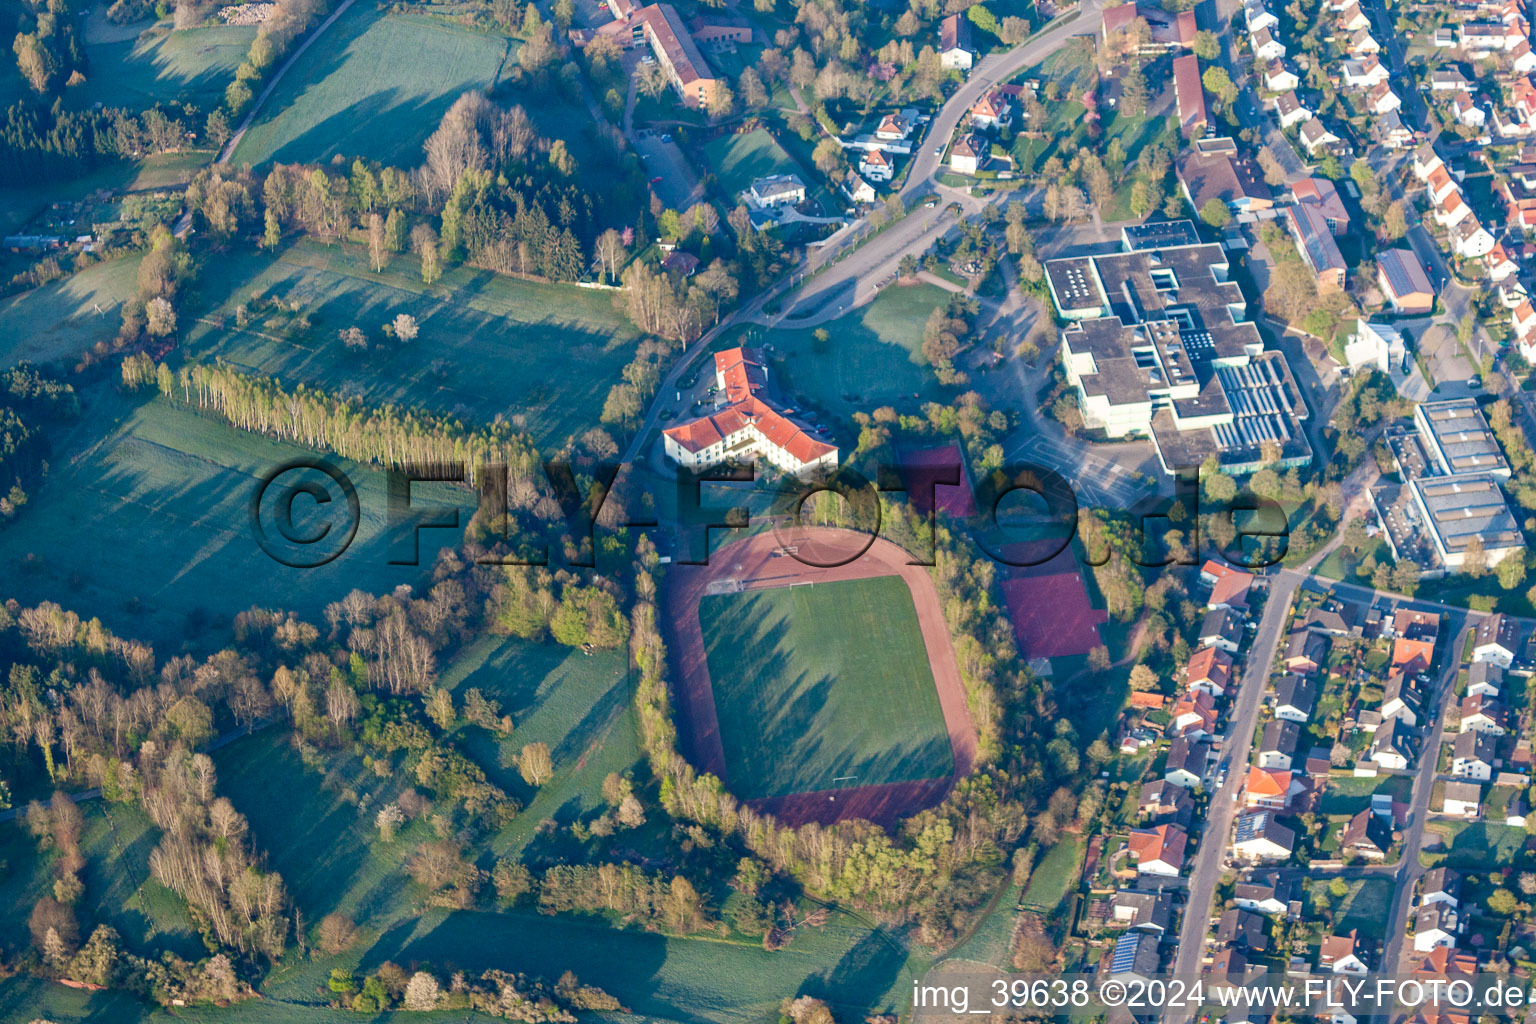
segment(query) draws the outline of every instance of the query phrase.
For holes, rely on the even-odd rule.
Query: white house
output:
[[[958,173],[975,174],[980,164],[986,160],[988,152],[988,144],[986,139],[974,133],[967,133],[953,144],[950,154],[950,168]]]
[[[891,159],[879,150],[872,150],[864,153],[860,159],[858,172],[871,182],[883,182],[890,181],[894,174],[894,167]]]
[[[1254,54],[1257,59],[1267,61],[1280,59],[1286,56],[1286,48],[1274,35],[1272,29],[1264,28],[1252,32],[1251,39]]]
[[[1367,107],[1374,113],[1379,115],[1401,109],[1401,100],[1391,88],[1389,82],[1383,81],[1372,87],[1367,96]]]
[[[1309,120],[1315,115],[1301,103],[1294,91],[1293,91],[1279,95],[1276,100],[1276,110],[1277,118],[1282,128],[1290,128]]]
[[[944,18],[940,24],[940,39],[939,54],[942,67],[955,70],[969,70],[973,65],[976,53],[971,42],[971,23],[964,13],[957,13]]]
[[[1460,734],[1455,740],[1451,765],[1451,774],[1457,777],[1484,782],[1492,781],[1494,769],[1494,754],[1496,739],[1490,735],[1477,730]]]
[[[1298,76],[1286,68],[1277,60],[1272,60],[1266,66],[1264,74],[1264,88],[1272,92],[1283,92],[1296,89],[1300,83]]]
[[[1357,89],[1368,89],[1390,81],[1390,73],[1377,57],[1373,55],[1360,60],[1344,60],[1340,65],[1342,81],[1346,88]]]
[[[1428,953],[1439,947],[1456,947],[1458,935],[1462,928],[1457,907],[1448,903],[1436,902],[1421,906],[1415,914],[1413,944],[1415,952]]]
[[[875,189],[863,178],[857,174],[850,174],[843,184],[843,190],[850,200],[856,203],[873,203],[877,197]]]
[[[1443,812],[1447,815],[1471,818],[1477,818],[1481,813],[1481,787],[1474,783],[1458,782],[1446,782],[1444,788],[1444,805]]]
[[[1452,100],[1452,106],[1454,114],[1461,123],[1470,127],[1479,128],[1483,127],[1487,118],[1486,112],[1473,100],[1472,96],[1464,91],[1456,93]]]
[[[1402,365],[1405,357],[1405,346],[1401,333],[1392,325],[1375,323],[1359,318],[1356,331],[1347,339],[1345,346],[1346,363],[1352,372],[1369,367],[1386,373]]]
[[[1244,9],[1248,29],[1250,33],[1263,29],[1275,29],[1279,24],[1278,18],[1270,12],[1261,0],[1245,0]]]
[[[1462,219],[1450,229],[1451,245],[1453,252],[1465,259],[1478,259],[1491,252],[1497,241],[1485,227],[1473,216]]]
[[[1248,861],[1282,861],[1289,858],[1294,848],[1295,836],[1293,831],[1275,821],[1273,812],[1268,810],[1254,810],[1243,813],[1237,820],[1234,834],[1233,847],[1234,856]]]
[[[1521,632],[1518,623],[1512,617],[1500,614],[1486,616],[1478,625],[1474,635],[1473,662],[1489,662],[1507,670],[1511,667],[1519,645]]]

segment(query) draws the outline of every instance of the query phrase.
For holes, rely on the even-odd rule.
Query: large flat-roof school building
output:
[[[1282,354],[1266,351],[1239,288],[1228,276],[1229,263],[1220,245],[1201,244],[1191,222],[1174,220],[1125,229],[1120,253],[1052,259],[1045,266],[1047,282],[1058,312],[1073,323],[1061,334],[1061,355],[1067,379],[1076,389],[1085,424],[1111,437],[1146,436],[1155,440],[1165,471],[1197,466],[1214,453],[1228,472],[1247,473],[1263,465],[1290,466],[1309,464],[1313,455],[1301,424],[1309,412]]]

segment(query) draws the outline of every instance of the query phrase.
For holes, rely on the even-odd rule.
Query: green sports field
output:
[[[259,165],[272,160],[283,162],[321,162],[336,154],[370,158],[398,166],[411,166],[420,161],[422,144],[458,96],[467,90],[493,88],[513,47],[508,38],[456,28],[428,19],[380,14],[373,3],[357,3],[327,30],[323,41],[304,52],[280,82],[233,153],[233,163]]]
[[[758,128],[744,134],[723,136],[708,143],[705,148],[711,167],[715,168],[723,189],[733,197],[761,177],[777,174],[796,174],[808,181],[812,180],[765,128]]]
[[[604,399],[633,355],[638,332],[614,306],[610,292],[519,280],[465,267],[456,268],[429,289],[421,283],[416,259],[400,256],[379,275],[371,271],[364,248],[299,242],[277,257],[255,256],[224,260],[206,270],[199,285],[205,294],[225,297],[213,314],[187,332],[187,348],[201,358],[215,356],[243,370],[359,395],[372,404],[392,403],[430,409],[480,424],[500,417],[529,432],[541,450],[557,448],[572,436],[598,424]],[[314,325],[306,335],[286,330],[286,323],[256,317],[244,331],[234,327],[234,308],[255,294],[300,304]],[[417,317],[420,335],[410,344],[385,343],[382,326],[400,312]],[[380,343],[367,352],[350,352],[337,339],[337,331],[355,324]]]
[[[706,596],[700,603],[699,614],[730,789],[740,798],[752,799],[834,788],[941,778],[953,772],[953,756],[910,591],[900,577],[893,576]]]

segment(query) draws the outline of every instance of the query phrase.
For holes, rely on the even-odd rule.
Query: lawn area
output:
[[[530,432],[541,451],[552,452],[570,437],[598,424],[604,398],[632,356],[638,332],[612,304],[611,294],[567,285],[530,282],[465,267],[456,268],[429,289],[421,283],[415,258],[399,257],[381,274],[371,273],[365,248],[300,241],[276,257],[252,256],[227,259],[207,268],[199,287],[220,304],[187,334],[187,349],[200,357],[217,357],[245,370],[360,395],[371,404],[393,403],[430,409],[479,424],[501,417]],[[255,294],[301,303],[314,326],[301,336],[286,324],[253,318],[247,330],[234,329],[234,308]],[[410,344],[391,344],[382,334],[382,325],[403,311],[417,317],[420,336]],[[379,345],[361,353],[347,350],[336,333],[352,324],[362,327]]]
[[[1078,877],[1084,851],[1083,837],[1067,834],[1049,850],[1034,868],[1021,902],[1026,908],[1048,913],[1054,911],[1067,896]]]
[[[85,84],[65,90],[68,104],[79,110],[97,105],[138,110],[176,99],[191,103],[206,111],[218,105],[257,33],[256,26],[217,25],[172,31],[169,20],[158,24],[149,21],[117,26],[106,19],[107,5],[98,5],[89,12],[84,35],[88,67]]]
[[[3,573],[9,584],[7,593],[28,605],[52,599],[86,617],[97,616],[118,633],[154,643],[162,657],[200,639],[199,632],[254,605],[290,609],[310,621],[319,621],[324,605],[358,587],[377,594],[420,578],[425,568],[387,564],[413,533],[407,522],[388,527],[384,473],[343,460],[332,460],[358,491],[361,521],[350,549],[324,567],[292,569],[271,560],[254,539],[249,507],[258,479],[297,458],[313,456],[308,450],[236,430],[159,399],[134,407],[105,386],[88,392],[83,420],[56,444],[52,473],[10,527]],[[463,522],[474,504],[471,490],[438,484],[415,484],[412,502],[422,507],[458,504]],[[428,567],[440,546],[456,538],[453,530],[423,530],[420,536],[420,564]],[[295,536],[314,529],[313,505],[295,503]]]
[[[750,186],[752,182],[762,177],[775,174],[798,174],[809,186],[813,181],[766,129],[760,127],[744,134],[723,136],[708,143],[704,148],[711,167],[718,176],[722,189],[733,197]]]
[[[309,48],[287,73],[233,153],[232,163],[256,166],[274,160],[281,162],[321,162],[336,154],[367,157],[398,167],[419,163],[422,144],[458,96],[469,89],[492,89],[514,47],[505,37],[469,31],[424,18],[381,14],[373,4],[356,4],[328,29],[324,44]]]
[[[911,596],[903,579],[894,576],[707,596],[700,601],[699,614],[725,758],[727,783],[734,794],[746,800],[842,786],[941,778],[953,771],[953,757]]]
[[[514,719],[514,734],[504,738],[471,725],[460,728],[456,743],[485,770],[490,779],[525,803],[525,810],[491,843],[498,853],[521,852],[533,837],[539,822],[548,819],[564,824],[602,807],[601,783],[609,772],[622,774],[637,767],[642,757],[633,716],[626,655],[622,650],[587,653],[553,644],[486,636],[472,644],[444,670],[439,684],[453,691],[458,702],[469,688],[477,688]],[[510,765],[522,745],[538,741],[548,744],[555,769],[551,781],[534,792]]]
[[[0,365],[10,366],[22,360],[43,364],[59,360],[71,363],[99,341],[111,341],[119,326],[121,304],[136,293],[136,276],[141,257],[134,255],[98,264],[71,276],[0,301]]]
[[[759,328],[748,328],[735,334],[730,344],[762,345],[767,340],[772,346],[769,356],[781,387],[799,403],[814,405],[845,425],[854,411],[868,411],[887,404],[915,414],[926,401],[947,402],[953,396],[939,385],[921,353],[924,325],[931,312],[948,301],[950,293],[932,285],[894,286],[884,289],[874,301],[824,325],[831,339],[824,347],[816,344],[813,328],[795,329],[792,321],[786,321],[768,335]]]
[[[1339,777],[1331,778],[1319,804],[1319,812],[1325,815],[1354,814],[1369,807],[1372,793],[1390,793],[1395,801],[1407,802],[1411,793],[1412,779],[1407,777],[1390,776],[1383,778],[1369,778]]]
[[[1394,881],[1389,878],[1348,879],[1348,891],[1342,898],[1334,898],[1329,892],[1330,880],[1316,880],[1308,883],[1308,909],[1314,908],[1320,894],[1326,895],[1333,909],[1335,934],[1343,934],[1358,928],[1362,938],[1382,940],[1394,893]]]
[[[1510,864],[1526,844],[1528,837],[1523,828],[1483,822],[1449,821],[1436,820],[1426,825],[1425,852],[1433,854],[1446,854],[1445,865],[1460,869],[1486,868],[1489,864]],[[1431,842],[1437,836],[1441,842],[1432,846]]]

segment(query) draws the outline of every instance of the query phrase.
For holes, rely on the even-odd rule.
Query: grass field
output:
[[[1331,778],[1318,806],[1319,812],[1326,815],[1353,814],[1370,806],[1372,795],[1376,793],[1391,794],[1395,801],[1408,802],[1411,793],[1412,779],[1405,777],[1390,776],[1385,778]]]
[[[1425,853],[1447,854],[1444,864],[1459,869],[1472,869],[1483,868],[1490,864],[1507,864],[1513,862],[1518,854],[1527,844],[1529,838],[1522,828],[1484,822],[1473,822],[1436,820],[1426,826]]]
[[[7,595],[28,604],[51,599],[86,616],[96,615],[119,633],[153,642],[162,656],[198,639],[198,628],[256,605],[287,608],[314,622],[325,605],[357,586],[377,594],[416,579],[426,570],[387,563],[411,531],[407,523],[387,527],[384,473],[334,459],[358,490],[361,519],[352,547],[325,567],[290,569],[268,558],[255,541],[248,507],[259,477],[310,451],[232,429],[158,399],[134,408],[104,388],[89,392],[83,421],[57,446],[52,473],[7,531],[7,549],[1,573],[8,581]],[[412,500],[425,506],[458,502],[466,519],[474,498],[469,489],[417,484]],[[425,530],[420,537],[422,567],[430,566],[438,547],[454,538],[453,530]]]
[[[329,28],[323,44],[309,48],[287,73],[233,153],[232,162],[256,166],[272,160],[283,162],[321,162],[336,154],[371,158],[400,167],[419,163],[422,144],[457,97],[468,89],[492,89],[512,48],[507,38],[459,29],[428,19],[381,15],[373,4],[356,4]]]
[[[699,613],[730,788],[738,797],[749,799],[846,786],[941,778],[953,771],[953,757],[909,590],[898,576],[708,596],[700,602]]]
[[[1067,896],[1076,881],[1081,868],[1085,845],[1080,835],[1065,835],[1036,864],[1021,900],[1024,907],[1046,913],[1052,913]]]
[[[106,5],[97,5],[88,17],[85,35],[88,70],[85,84],[66,90],[67,101],[78,110],[96,105],[142,109],[173,100],[190,102],[205,110],[217,106],[238,65],[246,56],[257,31],[256,27],[220,25],[173,31],[168,21],[157,26],[147,21],[127,26],[112,25],[105,17]]]
[[[71,363],[99,341],[111,341],[119,327],[121,303],[135,295],[139,256],[130,256],[96,265],[71,276],[0,301],[0,365],[9,366],[24,360],[40,364],[61,360]]]
[[[730,344],[773,345],[769,354],[782,389],[846,422],[852,413],[888,405],[915,413],[924,402],[949,400],[950,394],[938,384],[921,353],[924,324],[933,310],[948,301],[949,292],[929,284],[907,287],[890,286],[881,292],[872,302],[824,325],[831,337],[824,347],[816,343],[813,329],[797,329],[788,320],[769,333],[760,328],[747,328],[735,334]]]
[[[518,910],[506,913],[421,911],[401,862],[416,840],[431,838],[431,830],[419,823],[390,846],[375,844],[371,831],[372,812],[406,780],[373,774],[355,757],[330,758],[325,776],[306,768],[277,729],[233,743],[215,753],[221,788],[249,817],[254,843],[265,850],[311,925],[333,909],[353,916],[362,925],[361,942],[339,957],[291,960],[273,972],[263,988],[266,1005],[311,1004],[332,967],[428,961],[446,969],[508,968],[554,979],[567,969],[615,994],[639,1015],[698,1024],[743,1024],[768,1019],[784,991],[820,994],[851,1010],[898,1009],[911,984],[907,950],[899,939],[837,912],[823,928],[803,930],[789,950],[771,954],[752,944],[666,937],[633,930],[614,930],[601,922]],[[456,681],[489,689],[491,678],[531,662],[536,676],[555,659],[544,647],[514,644],[466,656],[466,665],[449,669],[450,678],[470,664],[477,666]],[[537,706],[516,728],[533,730],[561,694],[551,691],[539,706],[538,693],[573,685],[570,679],[533,687],[515,683]],[[557,754],[555,787],[572,767]],[[309,1022],[320,1009],[305,1005],[302,1019]],[[212,1015],[206,1020],[246,1019]]]
[[[765,128],[757,128],[744,134],[723,136],[710,142],[704,147],[711,167],[715,169],[722,187],[729,195],[734,196],[749,187],[755,179],[774,174],[796,174],[809,184],[812,180]]]
[[[475,642],[444,671],[440,682],[461,701],[467,688],[477,688],[514,718],[514,734],[504,738],[469,725],[462,728],[455,742],[486,771],[489,777],[525,804],[525,811],[495,838],[493,845],[498,852],[520,852],[532,839],[539,822],[548,819],[564,824],[603,806],[600,784],[609,772],[622,774],[637,767],[642,756],[632,710],[626,658],[622,651],[599,651],[591,655],[554,644],[488,637]],[[539,741],[548,744],[554,764],[554,777],[535,792],[520,779],[511,759],[524,744]]]
[[[148,858],[160,835],[144,813],[135,806],[90,801],[79,803],[84,825],[80,842],[86,863],[82,875],[85,891],[80,920],[83,934],[99,923],[116,927],[128,949],[146,955],[166,948],[186,957],[198,958],[206,953],[195,926],[179,898],[150,877]],[[38,857],[35,845],[20,821],[0,825],[0,862],[27,866],[0,877],[0,923],[10,943],[25,935],[32,904],[52,886],[52,855]]]
[[[461,266],[429,289],[421,283],[415,258],[400,257],[381,274],[372,274],[362,247],[326,246],[303,240],[275,259],[229,259],[207,270],[200,285],[206,295],[223,297],[211,318],[188,331],[188,349],[251,371],[361,395],[371,404],[393,403],[429,409],[484,424],[501,417],[529,431],[542,451],[560,447],[568,437],[598,424],[604,398],[632,356],[638,335],[625,316],[615,310],[609,293],[562,285],[528,282]],[[284,326],[254,319],[247,330],[234,329],[233,308],[256,293],[302,303],[314,326],[304,337],[291,336]],[[410,344],[389,343],[381,326],[403,311],[417,317],[421,334]],[[336,339],[339,329],[361,325],[379,345],[364,353],[350,352]]]
[[[1310,912],[1320,894],[1327,894],[1334,913],[1334,934],[1343,934],[1358,928],[1362,937],[1377,940],[1384,938],[1384,930],[1394,894],[1394,882],[1389,878],[1348,879],[1348,892],[1342,897],[1336,899],[1329,894],[1330,880],[1311,881],[1307,887]]]

